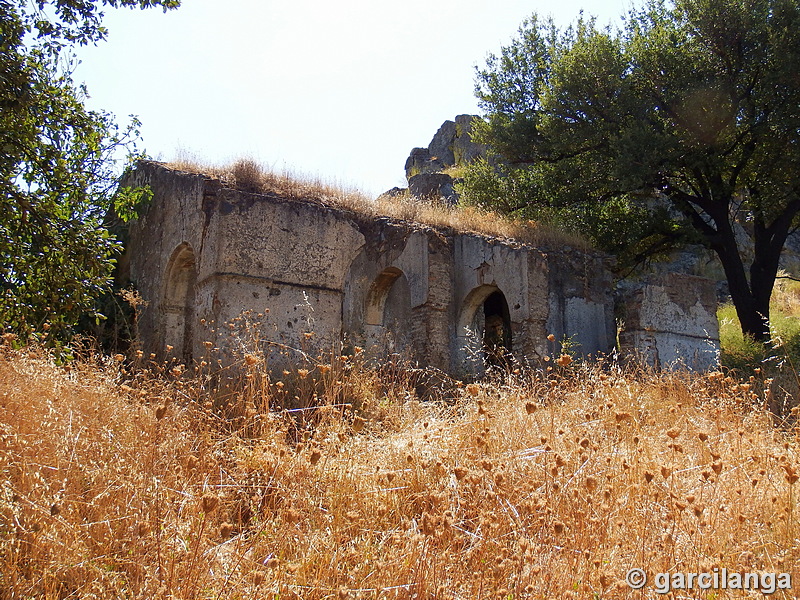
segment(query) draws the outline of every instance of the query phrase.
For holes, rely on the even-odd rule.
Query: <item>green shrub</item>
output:
[[[760,343],[746,336],[742,332],[735,308],[731,302],[719,306],[717,313],[720,330],[720,342],[721,348],[720,361],[723,366],[740,372],[752,370],[760,366],[768,357],[767,349]]]
[[[738,372],[746,372],[773,363],[777,366],[787,364],[794,370],[800,366],[800,320],[796,314],[785,312],[785,304],[781,305],[780,298],[771,307],[771,321],[770,326],[773,342],[771,347],[767,347],[743,335],[739,323],[734,306],[729,303],[720,306],[717,313],[720,325],[721,359],[722,365]]]

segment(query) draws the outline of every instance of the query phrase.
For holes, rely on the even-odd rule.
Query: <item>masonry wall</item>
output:
[[[298,353],[325,353],[333,348],[361,346],[376,359],[395,354],[458,376],[478,375],[486,368],[483,350],[486,321],[501,321],[512,355],[522,363],[534,363],[559,348],[547,342],[547,334],[570,339],[582,356],[612,351],[615,343],[611,276],[602,256],[570,249],[548,250],[474,234],[465,234],[384,218],[374,218],[310,201],[291,200],[268,194],[251,194],[224,187],[219,181],[170,169],[157,163],[144,162],[123,183],[127,185],[150,185],[155,195],[145,215],[131,226],[130,258],[132,279],[148,303],[139,325],[144,351],[192,361],[204,354],[204,341],[230,352],[243,343],[238,333],[246,317],[261,348],[276,367],[296,359]]]
[[[717,317],[716,283],[709,279],[678,273],[669,273],[650,276],[641,281],[631,283],[622,293],[621,312],[622,326],[619,337],[621,353],[625,359],[661,369],[684,368],[697,371],[704,371],[717,367],[719,362],[719,329]]]

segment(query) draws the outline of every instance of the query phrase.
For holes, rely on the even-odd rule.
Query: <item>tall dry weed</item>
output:
[[[520,374],[511,379],[461,385],[450,402],[422,402],[400,384],[362,387],[361,400],[373,409],[384,403],[387,414],[342,409],[338,390],[347,382],[344,365],[292,375],[326,380],[308,394],[333,393],[307,422],[272,400],[281,376],[265,373],[259,357],[243,358],[244,373],[258,375],[264,382],[227,399],[250,406],[237,427],[222,418],[199,375],[178,365],[167,365],[158,379],[131,371],[124,360],[104,359],[63,369],[31,350],[13,351],[6,347],[0,356],[1,439],[0,584],[2,598],[448,598],[641,598],[621,580],[632,566],[653,572],[698,571],[795,571],[798,563],[797,483],[800,466],[796,434],[775,428],[763,406],[770,391],[768,381],[737,381],[723,375],[655,374],[581,365],[564,360],[547,372]],[[380,380],[381,373],[362,363],[349,369],[362,381]],[[714,598],[741,597],[732,590],[716,590]]]

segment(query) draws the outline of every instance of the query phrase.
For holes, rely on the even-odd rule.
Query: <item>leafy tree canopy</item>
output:
[[[534,17],[522,24],[517,38],[479,70],[476,90],[487,117],[479,136],[502,157],[499,168],[476,163],[467,174],[465,192],[473,202],[498,205],[508,211],[554,211],[580,223],[599,243],[633,260],[677,240],[700,240],[719,256],[744,332],[762,341],[768,338],[769,301],[786,237],[797,226],[800,202],[800,5],[794,0],[651,0],[643,9],[631,11],[622,30],[597,28],[595,20],[582,17],[565,31]],[[752,237],[752,252],[745,251],[735,233],[738,222]],[[654,192],[669,202],[659,205]]]
[[[102,6],[141,8],[160,6],[165,10],[179,6],[178,0],[56,0],[52,1],[0,0],[0,323],[4,329],[25,336],[48,328],[52,339],[67,337],[81,315],[92,312],[95,300],[109,286],[119,245],[102,221],[115,201],[119,212],[125,214],[139,197],[135,194],[113,195],[116,179],[114,155],[122,148],[135,151],[133,143],[138,136],[136,119],[126,129],[120,129],[108,113],[88,110],[84,104],[86,90],[72,81],[74,58],[70,51],[73,46],[101,42],[108,33],[102,26]]]

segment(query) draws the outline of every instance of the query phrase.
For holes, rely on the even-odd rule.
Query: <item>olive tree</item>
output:
[[[56,0],[52,1],[0,0],[0,323],[5,330],[25,336],[36,330],[48,329],[54,339],[67,337],[80,317],[93,310],[95,300],[109,287],[119,244],[102,221],[116,201],[119,213],[126,214],[137,194],[114,195],[118,173],[115,157],[120,148],[134,149],[138,122],[121,129],[110,114],[85,108],[86,90],[72,81],[73,46],[101,42],[108,34],[102,26],[102,6],[144,8],[159,5],[165,10],[179,6],[177,0]]]
[[[488,172],[484,163],[468,172],[466,189],[484,203],[492,201],[484,192],[506,176],[522,184],[512,188],[511,210],[541,207],[567,211],[586,222],[589,232],[612,248],[646,252],[687,237],[703,243],[719,257],[743,331],[759,341],[769,340],[769,303],[786,239],[798,224],[800,196],[800,5],[794,0],[651,0],[644,8],[631,11],[621,28],[598,28],[594,20],[582,18],[564,31],[535,17],[525,21],[513,43],[479,69],[476,89],[487,119],[479,135],[502,157],[501,165],[508,173]],[[665,210],[652,211],[654,195],[665,200]],[[746,246],[737,234],[737,223],[752,239]]]

